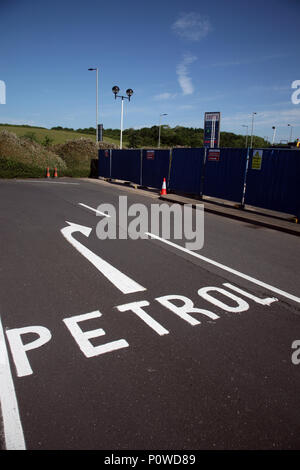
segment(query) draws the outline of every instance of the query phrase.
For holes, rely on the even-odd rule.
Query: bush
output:
[[[45,170],[36,166],[29,165],[25,163],[9,159],[0,158],[0,178],[26,178],[31,177],[36,178],[41,177],[45,177]]]
[[[39,144],[26,138],[19,138],[13,133],[5,130],[0,132],[0,161],[3,160],[1,167],[6,174],[9,168],[13,169],[14,176],[7,176],[10,177],[25,176],[25,172],[29,176],[45,176],[45,169],[48,167],[54,168],[55,167],[62,173],[66,168],[65,162],[58,156]],[[20,168],[20,176],[16,172],[17,168]],[[10,159],[13,162],[11,168],[9,163]],[[17,162],[21,164],[18,167]]]
[[[27,139],[32,142],[38,142],[38,140],[35,133],[30,131],[25,134],[24,134],[23,138]]]

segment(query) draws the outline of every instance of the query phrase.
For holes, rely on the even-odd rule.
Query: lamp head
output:
[[[128,97],[128,98],[130,102],[130,98],[133,94],[133,90],[129,88],[126,90],[126,93]]]
[[[117,96],[117,94],[118,94],[120,90],[118,86],[114,86],[112,89],[112,91],[115,95],[115,100]]]

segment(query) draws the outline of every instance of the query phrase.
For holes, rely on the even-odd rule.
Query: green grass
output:
[[[28,133],[34,133],[36,138],[37,142],[41,144],[47,135],[52,140],[51,144],[59,144],[64,143],[69,140],[73,140],[81,138],[89,139],[95,142],[95,136],[87,134],[79,133],[75,131],[53,130],[36,127],[27,126],[11,125],[0,124],[0,130],[6,130],[15,133],[19,137],[25,136]],[[108,143],[119,145],[119,140],[110,138],[104,136],[104,141]],[[124,146],[128,143],[125,141]]]

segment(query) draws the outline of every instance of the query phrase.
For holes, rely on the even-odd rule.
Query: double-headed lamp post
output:
[[[165,113],[161,113],[163,114],[160,114],[159,119],[159,129],[158,144],[158,148],[160,148],[160,144],[161,132],[161,118],[162,116],[166,116],[169,114]]]
[[[250,126],[246,125],[243,125],[241,126],[247,128],[246,135],[246,142],[245,146],[247,149],[248,137],[248,127]]]
[[[123,125],[123,101],[124,99],[128,99],[130,102],[130,99],[133,94],[133,90],[129,88],[126,91],[127,97],[125,96],[119,96],[118,94],[120,90],[118,86],[114,86],[112,89],[113,92],[115,96],[115,100],[118,96],[118,98],[121,98],[121,122],[120,141],[120,149],[122,149],[122,143]]]
[[[253,135],[254,119],[254,115],[258,114],[255,112],[253,112],[252,115],[252,120],[251,135],[251,141],[250,146],[252,149],[253,145]]]
[[[87,70],[92,71],[96,71],[96,143],[98,143],[98,68],[90,68]]]

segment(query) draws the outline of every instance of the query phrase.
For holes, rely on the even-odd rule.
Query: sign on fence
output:
[[[146,158],[149,160],[154,160],[155,155],[155,151],[153,150],[147,150],[146,154]]]
[[[219,161],[220,159],[220,149],[212,150],[210,149],[208,152],[208,161]]]
[[[264,150],[256,150],[253,152],[252,163],[252,169],[261,170],[262,159],[263,151]]]

